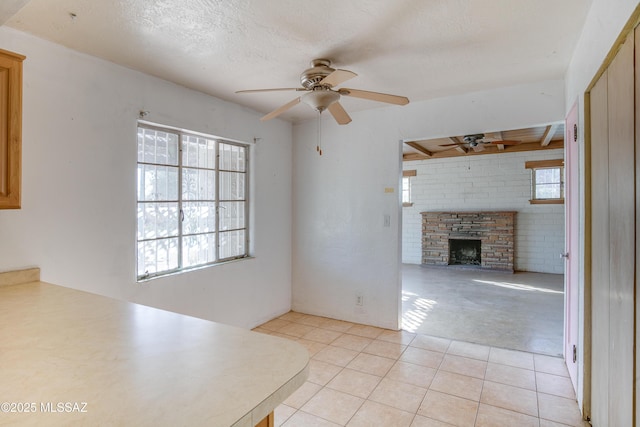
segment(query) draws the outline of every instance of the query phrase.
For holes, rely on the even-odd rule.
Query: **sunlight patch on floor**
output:
[[[402,329],[411,332],[416,332],[420,326],[426,319],[437,303],[437,301],[419,297],[419,296],[413,293],[403,291],[402,296],[402,300],[403,304],[409,303],[412,307],[408,310],[403,310],[402,323]]]
[[[546,288],[532,286],[518,283],[514,283],[482,280],[476,279],[471,280],[474,282],[507,288],[516,290],[542,292],[546,293],[561,294],[565,292]]]

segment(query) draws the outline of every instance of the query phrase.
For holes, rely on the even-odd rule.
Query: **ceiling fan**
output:
[[[335,87],[357,76],[356,73],[346,70],[332,68],[330,59],[314,59],[311,63],[311,67],[302,72],[300,79],[302,87],[246,90],[240,90],[235,93],[247,93],[281,91],[301,91],[306,93],[263,116],[260,120],[265,121],[277,117],[302,101],[320,113],[328,109],[338,124],[343,125],[352,121],[350,117],[339,102],[341,96],[348,96],[382,102],[399,105],[405,105],[409,103],[409,99],[401,96],[348,88],[335,89]]]
[[[465,135],[462,139],[463,142],[456,142],[449,144],[443,144],[438,146],[447,147],[470,146],[474,151],[480,151],[484,150],[484,145],[516,145],[520,144],[520,141],[503,140],[499,132],[495,134],[477,134]]]

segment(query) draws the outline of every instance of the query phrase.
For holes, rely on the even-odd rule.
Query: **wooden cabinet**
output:
[[[0,49],[0,209],[19,209],[21,204],[21,141],[22,119],[22,63],[25,57],[21,55]]]
[[[255,427],[274,427],[274,412],[272,411],[269,415],[259,422]]]
[[[640,252],[640,243],[637,238],[640,227],[637,216],[640,199],[640,160],[638,148],[640,141],[635,130],[640,124],[640,107],[634,98],[640,88],[640,64],[634,66],[634,50],[636,59],[640,48],[640,26],[635,32],[639,39],[635,45],[633,32],[619,48],[609,65],[590,90],[589,95],[590,114],[591,250],[591,406],[589,415],[594,426],[632,426],[636,417],[634,405],[638,405],[637,380],[638,361],[633,362],[637,352],[636,298],[639,273],[637,257]]]

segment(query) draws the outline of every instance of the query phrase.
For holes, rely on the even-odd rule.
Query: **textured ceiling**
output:
[[[299,76],[313,58],[327,58],[333,61],[333,67],[354,71],[359,76],[348,82],[349,87],[407,96],[413,102],[431,98],[549,79],[562,79],[591,2],[587,0],[313,0],[2,0],[0,17],[8,26],[98,57],[267,113],[297,96],[295,92],[235,94],[235,90],[299,86]],[[386,105],[376,102],[347,98],[340,102],[350,112]],[[302,103],[281,117],[295,121],[313,117],[313,111]]]

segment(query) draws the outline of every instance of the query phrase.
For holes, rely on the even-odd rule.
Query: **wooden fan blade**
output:
[[[343,88],[338,91],[342,95],[371,100],[393,104],[400,105],[405,105],[409,103],[409,99],[405,97],[401,96],[387,94],[376,92],[345,88]]]
[[[264,92],[285,91],[305,91],[308,89],[300,88],[274,88],[270,89],[263,89],[245,90],[241,90],[234,92],[238,94],[241,93],[255,93]]]
[[[335,102],[328,107],[329,111],[334,118],[338,124],[343,125],[350,123],[352,120],[348,114],[339,102]]]
[[[475,152],[480,152],[485,150],[485,147],[481,144],[476,145],[471,147]]]
[[[522,142],[520,141],[512,141],[504,140],[502,141],[493,141],[489,142],[489,144],[498,145],[518,145]]]
[[[441,147],[445,147],[462,146],[467,145],[467,143],[454,143],[450,144],[446,144],[438,145]]]
[[[323,79],[319,84],[322,85],[327,85],[331,87],[336,86],[340,84],[357,76],[357,74],[347,70],[337,69]]]
[[[259,120],[264,121],[272,119],[285,112],[289,109],[296,105],[300,102],[301,98],[299,97],[294,99],[288,103],[276,109],[264,116]]]

